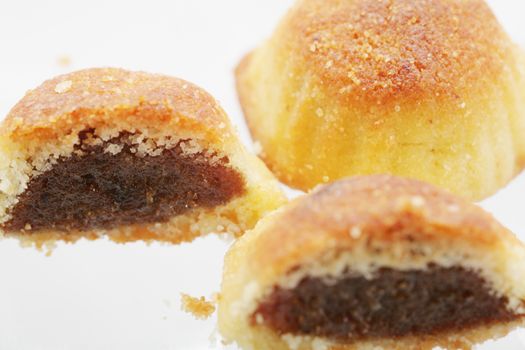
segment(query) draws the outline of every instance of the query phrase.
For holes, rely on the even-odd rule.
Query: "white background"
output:
[[[222,345],[214,341],[215,318],[205,322],[199,321],[180,311],[179,292],[208,296],[219,289],[222,258],[229,244],[213,236],[180,246],[135,244],[118,245],[105,241],[79,243],[75,245],[59,245],[50,258],[32,249],[22,248],[13,240],[0,240],[0,350],[21,349],[35,350],[90,349],[223,349]],[[241,57],[271,33],[272,29],[293,1],[289,0],[180,0],[135,2],[131,1],[14,1],[0,0],[0,119],[22,97],[25,91],[58,74],[86,67],[111,66],[169,74],[189,80],[203,87],[218,99],[237,125],[244,142],[249,146],[249,138],[243,123],[234,88],[232,71]],[[525,238],[525,176],[521,176],[507,188],[482,205],[510,228]],[[517,41],[525,45],[525,0],[492,0],[491,4],[505,27]],[[525,335],[516,333],[501,341],[483,346],[482,349],[525,350]],[[65,67],[58,62],[62,56],[70,58],[71,64]]]

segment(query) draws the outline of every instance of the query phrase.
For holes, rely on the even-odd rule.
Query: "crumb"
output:
[[[181,306],[182,310],[188,313],[191,313],[195,318],[204,320],[207,319],[214,313],[216,308],[213,302],[207,301],[204,297],[196,298],[186,294],[181,293]]]
[[[56,61],[59,66],[62,67],[67,67],[71,65],[71,61],[72,62],[70,57],[66,55],[61,55],[63,56],[59,56]]]
[[[46,257],[50,257],[53,253],[56,247],[56,242],[47,242],[40,248],[43,249],[45,251],[45,255]]]
[[[105,153],[109,153],[113,155],[115,155],[121,152],[124,146],[123,145],[115,144],[108,144],[104,151]]]

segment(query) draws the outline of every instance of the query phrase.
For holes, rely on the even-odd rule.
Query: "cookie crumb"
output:
[[[181,294],[181,307],[184,312],[191,313],[195,318],[203,320],[207,319],[214,313],[216,308],[213,302],[208,301],[203,297],[198,298],[182,293]]]

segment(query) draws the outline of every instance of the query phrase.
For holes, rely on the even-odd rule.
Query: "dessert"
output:
[[[261,147],[261,157],[280,180],[295,188],[309,190],[317,185],[353,175],[390,174],[424,180],[473,200],[485,198],[507,184],[525,165],[525,61],[522,49],[513,43],[483,0],[392,0],[299,0],[282,21],[271,38],[244,58],[236,70],[238,94],[253,138]]]
[[[435,348],[467,349],[486,340],[506,335],[512,329],[525,323],[525,296],[524,275],[525,247],[515,236],[480,208],[444,191],[419,181],[386,176],[369,176],[336,181],[296,200],[266,217],[234,244],[226,256],[218,315],[220,331],[227,341],[234,341],[244,349],[300,349],[381,349],[418,350]]]
[[[0,146],[0,229],[4,235],[39,245],[57,240],[74,241],[82,237],[90,239],[106,236],[115,241],[151,240],[178,243],[212,232],[227,232],[237,235],[254,226],[261,216],[282,204],[285,200],[274,177],[257,158],[247,152],[238,139],[225,113],[209,94],[189,82],[166,76],[109,68],[84,70],[53,78],[28,93],[11,111],[1,125]]]

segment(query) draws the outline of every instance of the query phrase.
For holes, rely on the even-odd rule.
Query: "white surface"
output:
[[[132,244],[118,245],[105,241],[79,243],[73,246],[60,245],[49,258],[34,250],[20,248],[15,241],[0,241],[0,350],[125,349],[210,349],[214,343],[210,338],[214,330],[215,318],[206,322],[198,321],[180,311],[179,292],[208,296],[219,289],[222,258],[228,244],[213,236],[180,246]],[[184,78],[204,87],[217,98],[238,126],[244,141],[248,144],[249,138],[242,120],[233,85],[232,70],[241,57],[271,32],[276,23],[292,2],[288,0],[182,0],[137,2],[127,1],[13,1],[1,0],[0,8],[0,116],[5,115],[26,90],[57,74],[91,66],[112,66],[163,73]],[[525,218],[523,214],[525,186],[525,176],[521,176],[511,186],[483,204],[510,228],[525,238]],[[525,44],[524,0],[492,0],[492,4],[501,20],[515,39]],[[525,337],[515,334],[499,342],[486,345],[481,349],[525,350]],[[57,61],[63,55],[71,58],[72,64],[67,67],[58,66]],[[219,343],[214,348],[223,349]]]

